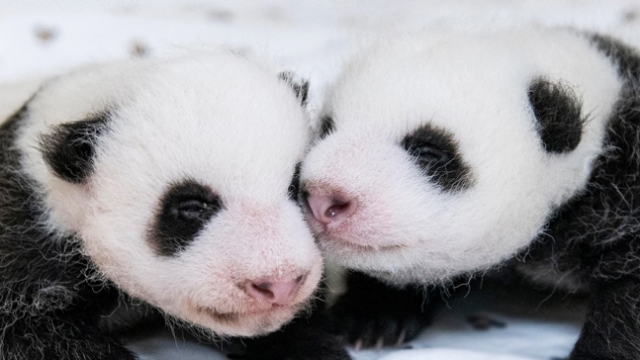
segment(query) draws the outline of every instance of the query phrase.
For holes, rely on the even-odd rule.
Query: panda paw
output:
[[[281,351],[249,352],[238,354],[228,354],[227,358],[231,360],[325,360],[329,359],[342,360],[352,360],[347,351],[347,350],[342,347],[333,349],[319,348],[315,347],[304,349],[298,347],[295,349],[281,349]]]
[[[340,297],[331,310],[335,329],[346,341],[354,346],[356,350],[372,347],[379,349],[385,346],[399,346],[415,338],[431,322],[432,306],[428,306],[425,292],[421,289],[410,287],[399,289],[390,287],[374,279],[359,273],[350,273],[347,283],[349,288],[346,293]]]
[[[237,353],[227,354],[227,358],[233,360],[325,360],[329,359],[342,360],[352,360],[339,338],[332,335],[326,334],[328,336],[303,339],[297,338],[282,339],[283,341],[254,342],[249,345],[242,351]]]
[[[341,339],[332,332],[332,324],[329,316],[320,300],[317,300],[310,315],[298,317],[278,331],[262,337],[247,339],[240,339],[232,340],[230,349],[234,353],[226,355],[229,359],[240,360],[352,360]]]

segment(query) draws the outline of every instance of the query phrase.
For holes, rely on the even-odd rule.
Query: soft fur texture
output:
[[[88,67],[46,82],[19,111],[0,126],[0,354],[3,359],[132,359],[136,357],[123,347],[112,334],[159,310],[170,321],[191,327],[207,335],[258,335],[277,330],[307,304],[321,277],[322,260],[296,202],[291,200],[291,184],[308,142],[310,131],[289,75],[285,80],[265,62],[222,49],[169,59],[134,61]],[[299,285],[285,302],[274,304],[250,296],[245,287],[253,283],[261,289],[267,281],[294,281]],[[184,222],[178,230],[157,225],[166,219]],[[335,346],[329,356],[348,358],[345,351]],[[296,92],[306,91],[305,85],[297,85]],[[186,182],[191,187],[174,190]]]
[[[356,209],[338,221],[322,222],[308,216],[327,256],[340,264],[365,272],[393,285],[450,283],[457,277],[481,273],[506,263],[537,281],[573,291],[592,290],[592,309],[571,359],[640,359],[640,330],[636,321],[640,304],[640,246],[638,239],[639,207],[633,202],[640,194],[640,164],[638,160],[640,126],[640,54],[609,38],[565,30],[532,29],[505,33],[473,34],[448,33],[405,37],[379,43],[354,58],[331,90],[322,116],[329,115],[333,122],[320,125],[325,134],[308,155],[302,169],[303,188],[310,196],[336,198]],[[424,171],[425,163],[431,172],[447,170],[442,159],[457,159],[469,167],[460,178],[470,185],[452,192],[441,186],[439,177]],[[449,133],[452,139],[445,146],[429,140],[418,145],[426,150],[410,152],[402,140],[425,126]]]

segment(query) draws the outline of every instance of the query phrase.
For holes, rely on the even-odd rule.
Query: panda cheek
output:
[[[202,274],[200,279],[213,289],[227,289],[226,297],[235,299],[231,305],[241,307],[240,311],[250,311],[257,306],[260,311],[262,304],[255,304],[255,292],[247,291],[247,285],[268,282],[285,285],[301,277],[300,283],[295,285],[290,297],[284,296],[287,307],[305,301],[313,291],[321,276],[322,260],[319,250],[315,247],[311,235],[302,220],[297,206],[287,201],[283,205],[284,209],[269,207],[261,207],[255,204],[244,206],[236,204],[229,204],[229,210],[223,212],[215,219],[215,223],[204,230],[197,239],[178,256],[179,261],[186,264],[195,263],[206,264],[206,270],[197,270]],[[207,304],[208,297],[200,297],[200,304]]]

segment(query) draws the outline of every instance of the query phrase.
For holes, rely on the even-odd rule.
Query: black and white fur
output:
[[[0,126],[0,358],[9,360],[68,359],[137,359],[114,335],[159,312],[171,322],[190,327],[208,336],[254,336],[272,332],[291,320],[298,311],[306,307],[321,277],[322,259],[295,200],[297,169],[311,134],[300,103],[306,96],[306,85],[293,86],[290,74],[279,75],[268,62],[222,49],[168,59],[131,61],[88,67],[45,82],[18,111]],[[338,344],[327,350],[327,356],[348,357]],[[313,356],[321,356],[316,347],[334,339],[328,335],[309,348]],[[296,283],[279,295],[271,285]]]
[[[320,125],[321,139],[306,157],[301,173],[309,207],[309,221],[327,256],[337,263],[375,277],[387,285],[382,297],[407,299],[415,284],[446,284],[460,277],[481,273],[505,264],[535,281],[573,291],[589,291],[591,310],[570,359],[640,359],[640,205],[636,204],[640,192],[640,53],[608,37],[565,30],[533,29],[501,33],[467,34],[451,33],[410,36],[381,42],[353,58],[329,93]],[[372,346],[379,338],[387,344],[406,336],[407,330],[393,321],[393,331],[380,319],[405,318],[379,302],[375,317],[359,319],[350,303],[361,303],[375,295],[349,292],[337,304],[343,317],[352,322],[351,337]],[[418,301],[405,300],[404,311],[412,307],[419,322],[426,325]]]

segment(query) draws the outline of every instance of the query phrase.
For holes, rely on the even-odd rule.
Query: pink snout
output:
[[[331,196],[308,194],[306,199],[313,216],[317,221],[324,225],[332,224],[337,225],[350,217],[355,211],[357,207],[357,202],[356,198],[348,199],[336,196]]]
[[[247,294],[258,301],[278,305],[286,305],[292,302],[292,300],[304,282],[305,276],[300,276],[295,279],[290,281],[279,281],[273,280],[255,281],[247,281],[245,284],[244,289]]]

